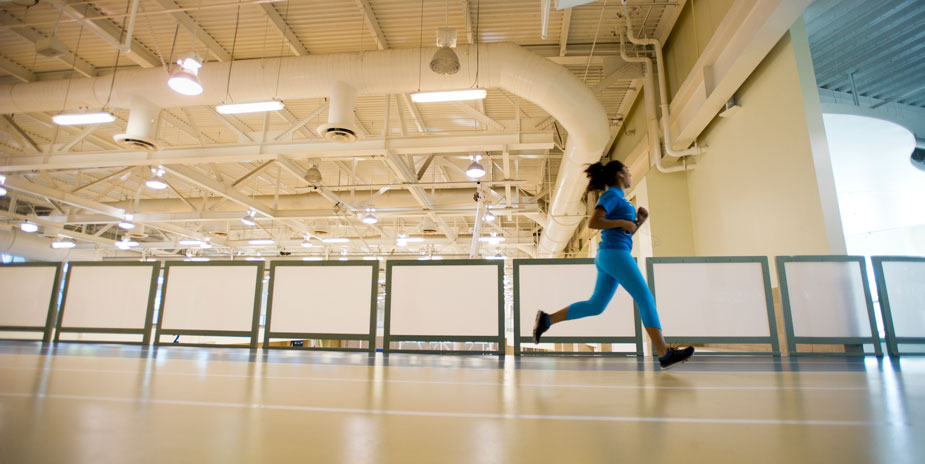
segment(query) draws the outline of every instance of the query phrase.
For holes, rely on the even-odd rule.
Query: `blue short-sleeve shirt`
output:
[[[636,209],[625,197],[623,190],[617,187],[611,187],[602,194],[598,201],[596,206],[604,208],[606,212],[605,218],[611,220],[620,220],[635,221],[636,217]],[[611,249],[631,250],[633,245],[632,236],[621,228],[602,229],[601,235],[602,239],[600,244],[600,248]]]

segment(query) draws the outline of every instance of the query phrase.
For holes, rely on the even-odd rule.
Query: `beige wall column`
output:
[[[743,108],[730,119],[717,118],[701,136],[701,142],[708,147],[707,153],[699,158],[697,169],[688,173],[694,252],[700,256],[823,254],[842,251],[830,247],[825,224],[804,102],[794,49],[788,33],[774,48],[738,91],[738,102]],[[772,271],[772,281],[776,287],[776,277]]]

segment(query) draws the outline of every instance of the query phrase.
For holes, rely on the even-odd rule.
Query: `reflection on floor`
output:
[[[529,358],[337,353],[165,347],[156,349],[127,346],[68,344],[43,349],[38,343],[0,342],[0,463],[62,463],[413,462],[613,462],[816,463],[925,463],[925,360],[829,357],[800,358],[701,356],[673,370],[661,373],[651,358]]]

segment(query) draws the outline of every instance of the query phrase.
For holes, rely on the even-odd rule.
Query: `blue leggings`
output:
[[[601,248],[594,262],[599,272],[593,294],[589,300],[575,303],[569,306],[567,313],[567,320],[571,320],[598,315],[603,312],[617,290],[618,286],[622,284],[635,301],[640,311],[641,318],[645,327],[661,329],[653,296],[642,276],[635,260],[629,250],[609,249]]]

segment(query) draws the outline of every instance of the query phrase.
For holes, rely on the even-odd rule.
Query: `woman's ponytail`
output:
[[[590,165],[584,171],[589,179],[588,191],[602,191],[607,189],[608,187],[616,184],[616,177],[617,173],[623,170],[625,166],[622,162],[614,160],[609,162],[605,165],[600,162],[597,162]]]

